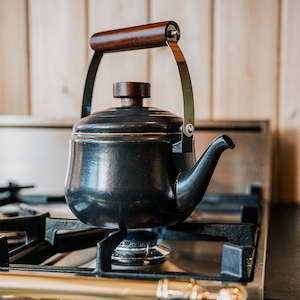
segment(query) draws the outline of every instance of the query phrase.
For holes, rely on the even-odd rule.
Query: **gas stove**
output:
[[[260,186],[251,185],[246,194],[207,195],[197,207],[190,218],[183,223],[170,227],[151,230],[112,230],[95,228],[82,223],[76,219],[51,217],[50,213],[43,211],[43,203],[38,204],[37,197],[19,197],[13,191],[11,199],[11,203],[27,202],[27,204],[17,204],[15,208],[18,212],[16,216],[6,217],[5,205],[3,208],[3,216],[0,221],[1,231],[5,232],[0,239],[0,248],[1,256],[0,271],[58,272],[85,276],[130,279],[144,279],[151,280],[172,279],[214,281],[222,283],[238,282],[242,284],[253,282],[264,207]],[[16,190],[22,188],[12,184],[6,190]],[[64,206],[63,202],[49,205]],[[4,202],[9,203],[9,197]]]
[[[13,183],[0,189],[0,229],[2,233],[0,240],[0,295],[44,298],[91,299],[99,297],[113,299],[121,296],[125,298],[144,297],[148,294],[150,299],[171,299],[176,294],[179,299],[185,299],[189,293],[198,299],[262,299],[263,289],[268,217],[268,180],[260,169],[265,152],[261,151],[252,152],[245,144],[245,136],[256,142],[266,141],[265,150],[269,152],[267,122],[230,123],[221,121],[216,123],[199,123],[196,134],[196,148],[198,139],[207,136],[216,135],[218,131],[230,131],[238,146],[256,156],[245,162],[248,175],[243,172],[224,173],[231,160],[226,157],[224,163],[216,171],[216,175],[208,193],[185,222],[169,227],[133,230],[119,229],[102,229],[87,225],[74,218],[67,206],[62,195],[30,194],[31,185],[27,184],[23,186]],[[115,293],[106,289],[114,286]],[[237,159],[243,160],[240,154]],[[70,287],[64,286],[67,281]],[[263,165],[268,165],[264,159]]]

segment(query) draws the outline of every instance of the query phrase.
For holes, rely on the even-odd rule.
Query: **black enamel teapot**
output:
[[[95,52],[88,71],[83,98],[82,117],[73,127],[68,170],[65,191],[68,204],[74,214],[83,222],[94,226],[108,228],[147,228],[172,225],[186,219],[203,196],[220,156],[225,149],[234,148],[234,143],[226,134],[215,139],[196,164],[193,150],[194,106],[192,88],[188,69],[182,53],[177,44],[180,34],[178,25],[172,21],[145,25],[94,34],[91,38],[90,43]],[[175,58],[181,78],[184,104],[184,119],[169,112],[155,108],[143,106],[143,98],[150,97],[150,84],[138,82],[121,82],[114,84],[113,96],[121,99],[121,107],[113,108],[91,114],[91,104],[94,81],[100,61],[104,53],[155,47],[169,46]]]

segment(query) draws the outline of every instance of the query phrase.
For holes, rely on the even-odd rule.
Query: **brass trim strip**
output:
[[[16,297],[34,299],[68,299],[72,300],[81,299],[158,299],[165,300],[169,299],[220,300],[247,300],[247,291],[242,286],[230,286],[222,288],[214,293],[203,288],[194,280],[182,281],[163,279],[159,281],[149,281],[133,280],[85,277],[79,277],[71,275],[59,274],[26,273],[22,272],[11,271],[8,273],[0,273],[0,298]]]

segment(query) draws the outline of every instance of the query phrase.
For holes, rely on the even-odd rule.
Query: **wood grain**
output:
[[[28,80],[27,39],[26,12],[26,0],[1,0],[0,3],[0,83],[0,114],[29,114],[29,99]]]
[[[88,45],[88,36],[96,32],[172,19],[180,25],[182,35],[179,44],[186,58],[190,71],[194,90],[196,118],[233,119],[271,119],[273,131],[276,135],[274,151],[278,181],[274,186],[275,194],[281,202],[300,202],[300,101],[297,94],[300,83],[300,0],[225,0],[192,0],[188,1],[172,0],[131,0],[127,2],[120,0],[54,0],[50,1],[28,0],[0,0],[0,114],[32,114],[41,118],[79,118],[84,84],[89,56],[92,52]],[[181,115],[183,110],[179,76],[171,53],[166,47],[152,50],[142,50],[104,55],[95,86],[93,111],[120,105],[120,100],[113,99],[112,92],[113,81],[144,81],[152,83],[152,104]],[[147,100],[146,105],[151,103]]]
[[[113,99],[113,83],[120,81],[149,81],[148,60],[148,50],[138,50],[127,52],[105,54],[99,68],[95,84],[93,100],[92,111],[98,110],[102,110],[106,108],[120,105],[120,99]],[[144,24],[148,23],[147,10],[147,0],[131,0],[127,2],[120,0],[89,0],[88,4],[89,18],[89,36],[97,32]]]
[[[196,119],[210,117],[210,111],[211,47],[211,9],[212,2],[208,0],[193,0],[188,2],[177,0],[169,0],[163,1],[155,0],[151,0],[151,9],[150,14],[151,18],[151,22],[157,22],[163,20],[173,20],[179,24],[181,32],[181,37],[179,43],[187,62],[189,68],[193,86],[195,105],[195,115]],[[152,102],[154,106],[160,107],[181,115],[183,114],[182,94],[179,75],[170,50],[165,48],[151,49],[151,72],[152,94]]]
[[[280,202],[296,202],[300,203],[300,96],[299,92],[300,82],[300,37],[299,33],[300,23],[300,1],[294,0],[284,1],[282,3],[282,18],[281,41],[281,49],[280,100],[279,126],[280,130],[279,149],[279,173],[280,179],[279,183]]]
[[[155,23],[139,25],[99,32],[93,34],[90,38],[90,46],[93,50],[105,53],[118,52],[152,48],[166,46],[167,44],[167,39],[171,31],[168,31],[169,26],[173,26],[172,32],[176,27],[176,23],[172,22],[164,21]],[[177,35],[174,36],[177,42]],[[169,33],[165,34],[167,30]]]
[[[87,67],[87,59],[86,46],[87,42],[86,29],[86,2],[83,0],[66,0],[62,1],[58,0],[47,1],[29,0],[30,47],[31,90],[32,100],[32,114],[38,116],[60,118],[79,118],[80,114],[81,104],[85,75]]]
[[[214,117],[226,119],[252,119],[267,118],[273,121],[273,128],[276,127],[277,80],[278,39],[279,35],[278,1],[270,0],[243,0],[239,1],[231,0],[224,1],[220,0],[215,0],[214,25],[214,83],[213,90],[214,96],[213,103]]]

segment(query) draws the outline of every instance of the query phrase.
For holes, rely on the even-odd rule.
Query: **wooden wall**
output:
[[[29,114],[42,117],[79,119],[82,91],[89,58],[91,53],[88,47],[88,36],[95,32],[115,28],[171,19],[179,23],[182,34],[180,43],[189,65],[195,94],[196,119],[271,119],[274,136],[274,201],[292,202],[300,202],[300,97],[297,92],[300,85],[300,0],[188,0],[126,0],[0,0],[0,114]],[[150,81],[152,85],[152,98],[148,103],[182,114],[180,83],[175,65],[168,50],[164,48],[105,55],[96,84],[94,110],[116,105],[117,101],[112,99],[112,82],[123,80]]]

